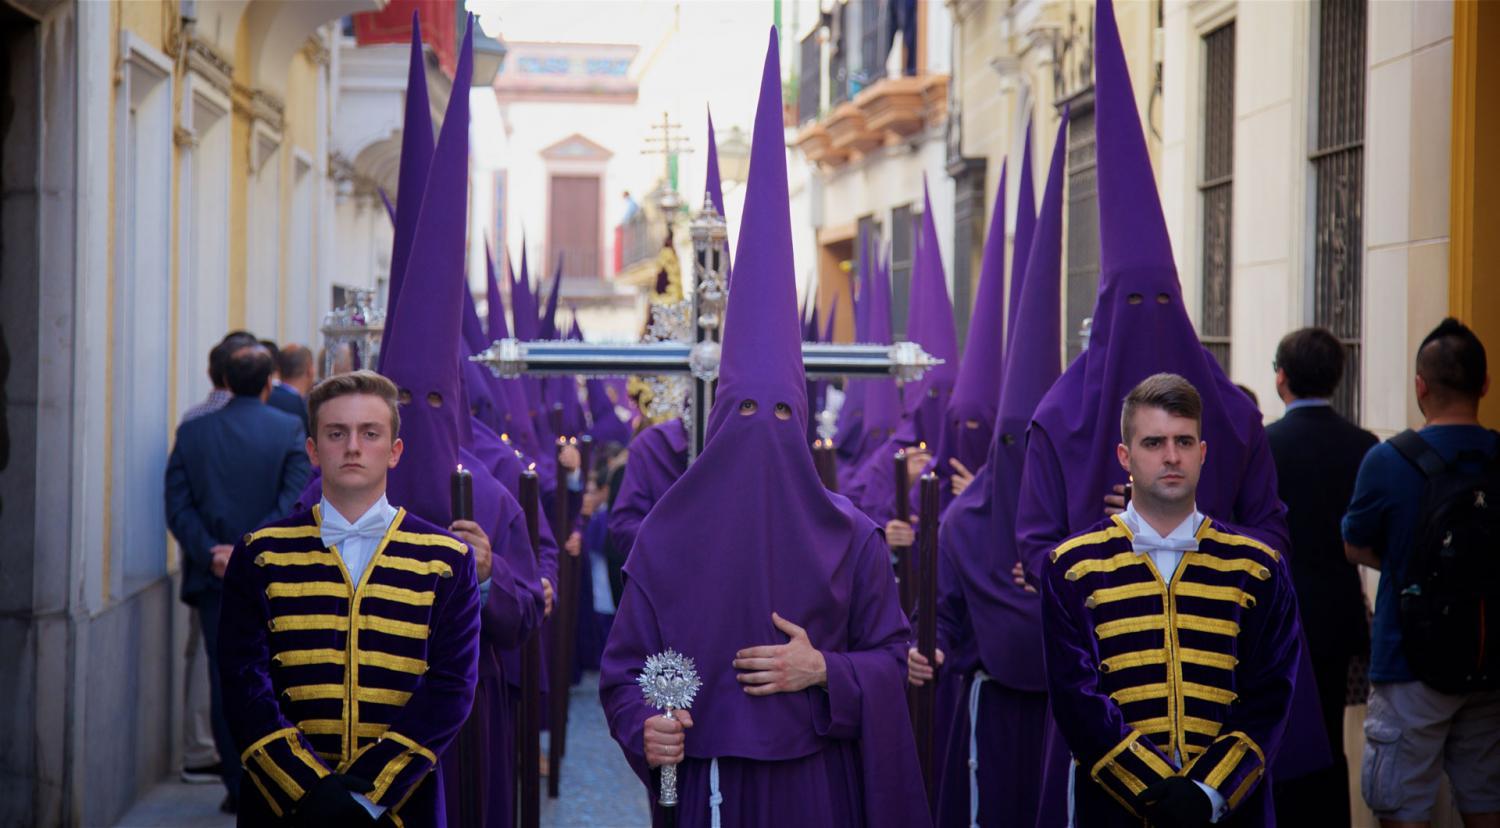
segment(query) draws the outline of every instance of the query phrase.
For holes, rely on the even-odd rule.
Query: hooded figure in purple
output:
[[[1200,513],[1240,528],[1277,550],[1288,550],[1285,508],[1277,496],[1276,474],[1259,410],[1234,385],[1199,341],[1185,309],[1168,236],[1110,1],[1096,4],[1096,116],[1101,253],[1100,283],[1087,350],[1071,363],[1038,405],[1028,436],[1016,529],[1022,558],[1031,579],[1038,583],[1050,552],[1067,537],[1097,523],[1104,515],[1104,497],[1128,481],[1115,456],[1123,398],[1142,379],[1159,372],[1178,373],[1197,389],[1203,400],[1202,438],[1209,450],[1196,496]],[[1308,666],[1300,670],[1285,741],[1271,768],[1278,778],[1294,778],[1322,768],[1331,762]]]
[[[625,447],[630,441],[630,432],[628,424],[620,418],[616,412],[614,400],[610,397],[609,388],[604,379],[596,378],[588,378],[585,383],[589,409],[590,424],[588,432],[593,439],[595,447],[602,448],[612,443]],[[569,339],[583,341],[584,337],[575,317]]]
[[[864,483],[861,473],[869,457],[878,449],[885,447],[900,421],[901,413],[900,392],[893,378],[864,379],[856,382],[863,407],[862,415],[863,423],[851,460],[838,467],[839,491],[857,502],[858,487]],[[861,340],[873,344],[891,345],[892,335],[889,253],[883,259],[877,254],[870,255],[868,283],[861,294],[866,335]]]
[[[925,444],[929,450],[936,445],[959,371],[959,362],[953,313],[944,273],[930,199],[924,182],[925,213],[910,294],[911,321],[908,326],[909,338],[943,363],[927,371],[921,379],[903,389],[904,416],[893,435],[869,455],[853,480],[848,495],[871,519],[884,526],[895,517],[895,485],[891,458],[898,449]]]
[[[465,191],[468,169],[468,99],[457,95],[452,97],[422,190],[421,205],[395,324],[387,328],[388,345],[382,356],[382,370],[401,390],[402,439],[407,448],[401,464],[390,472],[387,493],[389,501],[439,526],[453,521],[448,482],[454,468],[462,464],[473,473],[475,522],[492,549],[492,573],[481,572],[481,642],[477,690],[468,721],[438,763],[448,816],[462,825],[501,825],[510,812],[513,724],[507,719],[501,652],[516,648],[541,622],[543,598],[523,517],[517,501],[462,446],[471,417],[461,379],[461,361],[466,354],[460,341],[465,281],[463,276]],[[472,61],[472,22],[460,54],[458,71],[462,77]],[[457,525],[454,529],[473,546],[477,539]],[[415,199],[417,190],[404,192],[402,202]]]
[[[904,697],[904,651],[909,629],[900,609],[886,548],[875,526],[820,482],[804,439],[806,405],[793,271],[776,40],[772,30],[755,129],[736,284],[731,292],[718,387],[703,453],[645,522],[627,564],[625,592],[604,654],[600,690],[612,734],[656,799],[643,736],[648,720],[661,721],[635,683],[646,658],[670,647],[693,659],[703,683],[694,701],[678,770],[681,826],[755,826],[812,825],[921,826],[929,823]],[[774,673],[767,646],[809,670],[796,676]]]
[[[1046,789],[1042,757],[1048,713],[1041,648],[1040,603],[1037,593],[1016,583],[1012,573],[1018,562],[1014,526],[1028,426],[1036,405],[1061,372],[1060,327],[1062,192],[1067,124],[1066,113],[1058,130],[1033,246],[1028,255],[1016,251],[1026,269],[1011,280],[1018,310],[1013,344],[1004,356],[1004,381],[986,462],[967,489],[945,510],[939,537],[938,647],[947,656],[937,674],[961,677],[963,692],[952,727],[939,785],[938,822],[945,825],[1054,825],[1066,822],[1066,792]],[[1036,821],[1041,813],[1057,815],[1052,823]]]
[[[986,458],[1000,397],[1004,346],[1007,330],[1005,326],[1005,213],[1006,167],[1002,165],[998,192],[981,263],[980,280],[958,375],[929,467],[940,479],[940,508],[946,508],[956,495],[955,488],[967,485]]]

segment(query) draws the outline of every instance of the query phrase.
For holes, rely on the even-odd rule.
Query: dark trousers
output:
[[[243,771],[239,759],[240,751],[236,748],[228,726],[224,711],[221,679],[219,670],[218,633],[222,607],[222,593],[216,589],[203,590],[197,598],[198,617],[207,653],[210,680],[212,728],[216,747],[220,755],[223,769],[223,780],[231,802],[238,803],[238,794]]]
[[[1351,824],[1347,758],[1344,753],[1343,728],[1351,657],[1348,652],[1337,649],[1321,651],[1316,641],[1309,635],[1309,647],[1322,715],[1333,761],[1330,767],[1299,778],[1273,781],[1274,797],[1279,824],[1291,825],[1302,824],[1346,828]]]

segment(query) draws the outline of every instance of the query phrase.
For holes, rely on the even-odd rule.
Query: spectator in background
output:
[[[273,407],[297,416],[303,424],[305,432],[308,427],[307,398],[315,381],[313,355],[307,347],[293,343],[275,353],[279,382],[274,382],[267,403]]]
[[[217,637],[222,597],[222,578],[235,542],[249,531],[286,515],[310,474],[303,428],[296,418],[264,405],[274,364],[268,352],[252,340],[232,352],[225,365],[225,383],[234,397],[219,410],[180,424],[165,476],[165,503],[168,526],[183,550],[182,600],[196,609],[208,659],[213,729],[227,794],[221,809],[232,813],[237,809],[239,780],[243,771],[224,716],[219,678]]]
[[[208,373],[212,387],[207,397],[184,412],[181,422],[186,422],[216,411],[223,407],[233,396],[227,386],[224,374],[226,366],[231,354],[236,350],[243,347],[256,344],[257,340],[246,331],[231,331],[209,353]]]
[[[1406,454],[1413,433],[1407,431],[1370,450],[1361,464],[1342,530],[1348,560],[1380,570],[1371,636],[1371,691],[1365,726],[1366,742],[1361,778],[1362,796],[1385,828],[1428,825],[1436,803],[1442,775],[1447,774],[1455,804],[1468,828],[1500,826],[1500,690],[1454,693],[1435,690],[1413,669],[1404,640],[1401,591],[1407,586],[1408,566],[1418,548],[1420,527],[1431,519],[1424,506],[1428,478]],[[1421,450],[1434,452],[1443,465],[1467,475],[1493,466],[1500,438],[1478,423],[1479,402],[1489,389],[1484,345],[1468,327],[1449,317],[1428,334],[1416,353],[1415,395],[1426,422],[1414,435]],[[1474,549],[1461,537],[1450,551],[1456,566],[1469,566],[1474,552],[1493,561],[1494,547]],[[1494,585],[1479,582],[1480,619],[1483,615],[1484,590]],[[1483,500],[1471,497],[1467,504],[1476,515]]]
[[[1339,524],[1354,489],[1355,478],[1366,452],[1377,442],[1375,436],[1344,419],[1329,403],[1344,371],[1344,349],[1326,328],[1308,327],[1288,333],[1277,346],[1274,365],[1276,393],[1286,405],[1286,416],[1265,428],[1277,471],[1279,498],[1287,505],[1291,547],[1287,556],[1309,650],[1333,764],[1323,771],[1273,785],[1278,811],[1321,826],[1349,826],[1351,817],[1343,736],[1344,713],[1351,662],[1368,649],[1368,630],[1364,599],[1357,568],[1345,558]]]

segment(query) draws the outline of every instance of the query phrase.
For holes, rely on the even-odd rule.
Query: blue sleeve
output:
[[[1387,443],[1374,446],[1367,452],[1358,471],[1354,491],[1341,525],[1343,540],[1354,546],[1373,548],[1384,534],[1386,515],[1391,498],[1389,491],[1392,474],[1391,462],[1404,462]]]

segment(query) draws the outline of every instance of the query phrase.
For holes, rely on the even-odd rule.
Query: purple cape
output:
[[[692,707],[696,726],[687,734],[682,817],[690,825],[706,824],[707,764],[716,757],[733,784],[723,805],[733,826],[805,822],[808,805],[840,824],[923,825],[929,821],[905,707],[904,655],[909,629],[899,607],[885,547],[876,528],[822,485],[803,437],[807,407],[796,308],[775,30],[771,32],[754,134],[744,220],[738,248],[739,276],[729,299],[718,389],[702,454],[645,519],[625,567],[628,580],[603,658],[600,691],[613,734],[645,781],[641,725],[657,712],[645,704],[636,681],[646,656],[669,646],[695,660],[703,685]],[[745,693],[731,664],[739,648],[788,640],[772,623],[773,610],[804,629],[829,666],[827,688],[757,697]],[[790,776],[804,779],[796,801],[765,796],[767,785]]]
[[[608,517],[608,531],[613,548],[628,556],[643,521],[655,505],[687,469],[688,438],[682,419],[673,419],[644,429],[630,441],[623,479]]]

